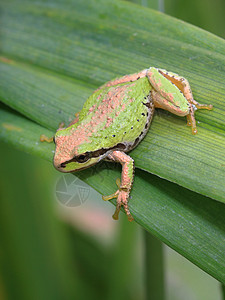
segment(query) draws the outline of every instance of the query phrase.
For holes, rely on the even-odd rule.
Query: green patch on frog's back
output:
[[[118,117],[115,118],[113,123],[109,126],[109,133],[112,137],[116,136],[121,142],[126,142],[128,143],[133,141],[140,135],[142,131],[145,126],[147,119],[148,108],[143,104],[147,102],[147,98],[150,92],[151,87],[149,83],[147,77],[136,80],[134,85],[130,84],[130,89],[126,97],[122,99],[121,104],[122,108],[124,104],[124,110],[121,111]]]
[[[80,145],[79,150],[80,154],[84,151],[92,151],[99,148],[99,144],[103,148],[110,148],[119,143],[132,143],[142,134],[148,119],[148,108],[144,103],[148,102],[147,98],[150,93],[151,87],[147,78],[146,77],[138,80],[137,81],[104,88],[104,93],[102,90],[94,93],[90,101],[90,97],[85,104],[81,112],[81,118],[76,126],[85,126],[90,125],[90,132],[92,132],[91,136],[89,137],[90,141],[89,145]],[[91,120],[97,117],[102,117],[102,121],[97,124],[92,124]],[[113,106],[110,110],[109,106]]]

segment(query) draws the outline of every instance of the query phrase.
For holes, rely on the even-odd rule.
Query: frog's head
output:
[[[106,156],[106,151],[103,149],[98,150],[98,149],[93,150],[92,144],[89,142],[87,137],[82,137],[82,135],[74,134],[65,134],[65,130],[61,130],[56,133],[54,140],[56,146],[54,158],[54,165],[56,169],[62,172],[73,172],[87,168],[95,164],[99,161]]]

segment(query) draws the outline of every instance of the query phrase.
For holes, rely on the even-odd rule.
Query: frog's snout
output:
[[[55,154],[53,162],[54,167],[59,171],[62,172],[67,172],[66,170],[66,166],[65,159],[63,159],[59,156],[58,156]]]

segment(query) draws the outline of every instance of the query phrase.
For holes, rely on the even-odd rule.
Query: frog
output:
[[[203,109],[210,110],[214,107],[210,104],[201,104],[194,100],[191,88],[187,79],[175,73],[160,68],[150,67],[139,72],[121,77],[107,82],[97,89],[93,93],[85,102],[81,111],[75,115],[75,119],[66,127],[61,125],[52,140],[55,142],[54,166],[57,170],[65,173],[80,171],[90,167],[103,160],[120,163],[122,167],[121,179],[115,180],[118,188],[112,195],[101,197],[106,201],[116,198],[116,207],[113,219],[118,220],[119,213],[122,206],[130,222],[134,219],[128,206],[128,203],[134,178],[134,160],[127,153],[136,147],[143,139],[146,135],[150,127],[153,117],[155,109],[160,108],[178,116],[187,118],[187,125],[192,128],[192,134],[196,135],[197,131],[196,122],[194,114],[197,109]],[[42,136],[41,141],[50,141],[47,137]]]

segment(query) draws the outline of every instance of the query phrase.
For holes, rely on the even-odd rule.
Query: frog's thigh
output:
[[[162,72],[160,73],[174,84],[176,85],[178,89],[182,92],[184,96],[190,104],[194,105],[197,109],[205,109],[210,110],[214,107],[211,105],[205,104],[201,104],[194,100],[190,84],[186,78],[178,75],[178,74],[170,72],[168,72],[165,70],[159,69],[159,72]],[[191,110],[190,114],[192,115],[193,113]],[[193,117],[188,118],[191,119],[193,119]]]
[[[184,77],[172,72],[167,72],[166,70],[160,69],[159,68],[159,72],[166,78],[170,81],[177,86],[177,87],[184,95],[187,100],[190,104],[194,104],[196,107],[199,106],[199,103],[193,99],[193,96],[191,88],[189,83],[187,79],[185,78]]]
[[[174,113],[174,111],[171,107],[170,102],[159,93],[161,92],[158,92],[152,89],[151,94],[152,94],[152,98],[154,103],[154,106],[157,108],[161,108],[163,109],[171,112]]]
[[[155,107],[157,108],[161,108],[169,111],[173,113],[174,113],[174,111],[169,104],[170,103],[166,100],[168,99],[163,98],[160,93],[155,91],[156,90],[152,90],[152,96],[154,103]],[[194,116],[194,109],[192,105],[190,105],[190,110],[188,114],[186,114],[187,120],[187,125],[192,127],[192,133],[195,134],[197,133],[195,117]]]
[[[212,105],[202,104],[199,103],[195,100],[194,100],[191,88],[189,83],[187,79],[174,73],[172,73],[168,72],[168,76],[170,76],[170,78],[171,82],[175,84],[182,92],[189,103],[193,105],[198,109],[205,109],[210,110],[213,108]],[[194,114],[194,108],[192,113],[192,111],[191,110],[190,114]]]
[[[175,73],[169,72],[165,70],[161,69],[158,69],[159,72],[172,83],[182,92],[184,96],[190,104],[194,105],[197,109],[206,109],[210,110],[212,109],[212,105],[202,104],[199,103],[195,100],[194,100],[191,88],[189,83],[187,79]],[[162,95],[163,93],[163,88],[162,90]]]

